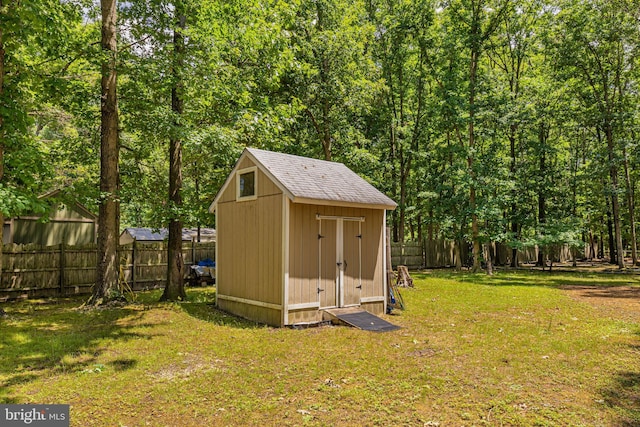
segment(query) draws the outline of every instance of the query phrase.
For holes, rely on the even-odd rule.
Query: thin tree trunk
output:
[[[486,255],[486,261],[487,275],[491,276],[492,274],[493,276],[493,259],[494,259],[492,251],[492,242],[490,242],[485,245]]]
[[[635,202],[634,191],[630,176],[628,155],[627,157],[626,143],[623,147],[625,177],[625,181],[627,193],[627,200],[629,212],[629,218],[632,258],[632,266],[636,266],[637,262],[636,232],[635,227]]]
[[[171,93],[172,111],[176,117],[173,134],[170,139],[169,201],[171,205],[178,213],[182,207],[182,198],[181,194],[182,184],[182,157],[181,138],[175,135],[180,133],[178,128],[181,126],[179,118],[183,113],[184,108],[183,93],[183,83],[181,74],[184,70],[184,54],[185,48],[183,35],[186,23],[186,18],[181,4],[177,2],[176,6],[177,26],[173,33],[174,51],[174,61],[172,72],[174,82]],[[186,300],[186,295],[184,284],[184,263],[182,251],[182,222],[177,212],[169,223],[167,282],[161,300],[169,301]]]
[[[470,88],[469,101],[468,147],[469,151],[467,162],[468,171],[471,177],[471,182],[469,192],[470,209],[472,214],[472,232],[473,254],[473,264],[472,271],[477,272],[480,268],[481,247],[479,237],[479,231],[478,216],[476,210],[476,194],[474,164],[473,152],[475,147],[475,132],[474,128],[475,112],[475,101],[477,69],[479,58],[479,48],[474,47],[471,52],[470,73],[469,84]]]
[[[398,152],[400,153],[400,201],[398,209],[399,211],[398,236],[399,241],[403,243],[405,240],[405,233],[406,211],[407,188],[407,184],[408,172],[405,168],[404,150],[402,148],[402,141],[400,141],[399,148]]]
[[[517,125],[512,124],[510,128],[510,133],[509,137],[510,145],[511,162],[510,169],[511,177],[514,181],[516,177],[516,133]],[[514,201],[511,205],[511,231],[513,239],[519,238],[518,234],[519,226],[517,218],[518,214],[517,204],[515,201],[515,192],[514,195]],[[518,248],[512,247],[511,267],[518,267]]]
[[[617,253],[615,243],[614,230],[611,211],[611,203],[610,199],[606,196],[607,213],[606,211],[607,217],[607,225],[609,248],[609,262],[612,264],[617,264]]]
[[[541,123],[539,131],[539,143],[541,148],[541,152],[539,156],[539,176],[545,176],[546,172],[546,144],[548,136],[548,131],[544,123]],[[544,227],[546,220],[546,197],[545,192],[546,188],[538,188],[538,223],[540,228]],[[544,268],[545,264],[544,248],[539,248],[538,254],[537,265]],[[542,229],[540,233],[545,233]]]
[[[101,196],[99,209],[97,246],[98,250],[97,281],[88,304],[93,305],[101,305],[119,296],[118,282],[119,276],[119,261],[117,257],[119,225],[119,203],[118,199],[119,175],[119,155],[117,87],[116,56],[117,52],[116,37],[116,22],[117,0],[101,0],[102,22],[102,35],[101,46],[106,58],[102,61],[101,100],[101,151],[100,190]]]
[[[624,256],[622,240],[622,235],[620,213],[619,201],[617,193],[618,187],[618,168],[615,160],[613,130],[611,124],[607,123],[605,126],[605,133],[607,141],[609,164],[610,165],[609,169],[611,181],[612,206],[617,255],[617,264],[620,269],[624,268]]]
[[[462,269],[462,262],[461,245],[461,241],[457,239],[455,240],[454,241],[454,247],[455,267],[456,271],[461,271]]]
[[[330,124],[330,105],[328,97],[325,93],[329,84],[329,61],[325,54],[321,53],[318,59],[320,63],[319,77],[321,82],[320,97],[322,115],[321,132],[320,136],[325,160],[330,161],[332,160],[332,142]],[[317,2],[317,31],[321,32],[324,31],[324,24],[325,22],[323,6],[322,2]]]
[[[602,229],[600,229],[600,238],[598,244],[598,259],[603,259],[604,257],[604,238],[602,233]]]
[[[5,58],[4,40],[3,37],[4,36],[2,27],[0,27],[0,99],[2,99],[4,92]],[[0,112],[0,183],[2,183],[4,176],[4,151],[5,141],[4,118],[4,113]],[[0,289],[2,285],[3,255],[3,241],[4,219],[4,215],[2,211],[0,211]],[[0,11],[4,6],[4,0],[0,0]]]
[[[390,152],[389,157],[389,162],[391,169],[391,177],[392,193],[395,199],[398,195],[398,181],[396,163],[397,152],[396,147],[396,137],[392,122],[389,127],[390,135],[390,143],[389,148]],[[392,226],[393,242],[399,242],[399,232],[398,209],[393,210],[391,215],[392,219]]]

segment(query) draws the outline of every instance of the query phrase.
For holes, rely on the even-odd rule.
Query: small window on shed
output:
[[[237,200],[249,200],[257,198],[257,168],[255,167],[239,170],[236,175],[237,189]]]

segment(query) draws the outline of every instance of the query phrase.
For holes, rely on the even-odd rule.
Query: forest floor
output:
[[[0,403],[70,403],[71,426],[236,426],[253,425],[328,426],[476,426],[487,425],[552,426],[640,426],[640,275],[527,270],[498,270],[494,276],[442,270],[413,273],[415,288],[400,289],[407,309],[383,317],[402,329],[385,333],[375,333],[339,326],[298,329],[266,327],[220,312],[212,305],[216,288],[188,288],[189,302],[159,304],[160,291],[139,293],[135,302],[126,306],[87,311],[79,309],[82,299],[20,301],[0,305],[6,313],[0,320]]]

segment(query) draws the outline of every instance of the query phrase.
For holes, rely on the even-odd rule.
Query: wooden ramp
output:
[[[400,327],[392,324],[360,308],[341,308],[337,309],[324,310],[324,318],[335,323],[344,323],[357,328],[364,330],[379,332],[386,332],[400,329]]]

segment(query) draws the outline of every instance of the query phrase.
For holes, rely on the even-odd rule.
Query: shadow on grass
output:
[[[200,320],[222,326],[231,327],[242,329],[254,329],[264,327],[264,325],[248,320],[244,319],[218,309],[215,305],[215,287],[210,287],[206,288],[187,288],[187,301],[179,303],[182,310],[189,315]]]
[[[629,273],[612,274],[600,272],[571,272],[561,271],[555,272],[518,269],[498,270],[495,275],[490,276],[483,272],[473,273],[464,270],[458,271],[451,269],[444,270],[432,270],[425,273],[412,273],[415,277],[422,278],[433,277],[490,286],[525,286],[548,287],[583,286],[587,287],[608,288],[627,286],[640,286],[640,275]]]
[[[635,299],[640,300],[640,287],[624,287],[620,286],[612,287],[588,286],[582,285],[565,285],[560,288],[568,290],[579,291],[581,296],[587,297],[598,298],[630,299]]]
[[[123,358],[121,359],[117,359],[109,363],[114,369],[117,372],[121,372],[126,371],[133,368],[137,365],[137,360],[135,359]]]
[[[66,299],[59,301],[32,300],[2,305],[8,315],[0,320],[0,350],[2,354],[0,361],[0,403],[13,403],[15,399],[13,387],[31,382],[54,373],[67,372],[82,372],[95,364],[99,356],[107,349],[105,340],[115,341],[149,339],[153,336],[131,330],[146,326],[142,320],[145,311],[139,306],[131,306],[85,310],[78,309],[84,300],[78,299]],[[114,361],[114,369],[124,370],[133,367],[137,362],[133,359]]]
[[[621,371],[616,374],[608,388],[602,390],[602,394],[605,404],[617,410],[620,414],[620,420],[618,425],[626,427],[636,426],[640,425],[640,372],[626,371]]]

